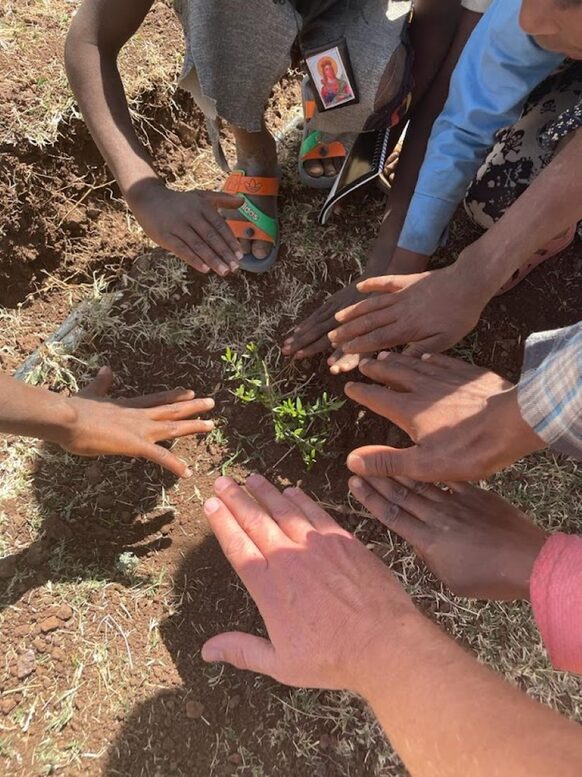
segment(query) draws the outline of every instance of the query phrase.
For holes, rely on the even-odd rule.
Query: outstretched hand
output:
[[[343,349],[344,353],[369,353],[402,345],[408,345],[407,354],[420,356],[424,353],[434,353],[446,350],[455,344],[475,327],[488,299],[479,285],[457,266],[453,265],[443,269],[401,276],[393,275],[363,280],[357,287],[359,293],[373,295],[335,314],[338,325],[328,334],[332,345]]]
[[[193,390],[177,389],[129,399],[108,399],[107,395],[112,385],[113,375],[109,368],[103,366],[93,381],[75,396],[62,400],[67,403],[70,420],[54,440],[65,449],[80,456],[115,455],[146,458],[169,470],[179,477],[188,477],[192,475],[188,465],[169,450],[156,443],[160,441],[212,431],[213,422],[193,418],[214,408],[214,401],[208,398],[196,399]]]
[[[378,477],[402,475],[423,481],[468,481],[486,477],[530,453],[545,447],[545,443],[522,418],[517,399],[517,388],[494,373],[444,355],[433,355],[426,359],[391,353],[381,353],[377,359],[367,359],[361,362],[360,371],[375,384],[348,383],[345,388],[347,396],[394,423],[407,433],[415,444],[410,448],[398,449],[380,445],[370,445],[354,450],[348,457],[348,467],[356,475]]]
[[[365,676],[378,668],[365,667],[371,644],[380,641],[384,647],[408,615],[420,617],[410,599],[387,568],[353,536],[344,530],[316,503],[297,488],[286,489],[283,495],[263,477],[255,475],[247,480],[246,491],[229,478],[219,478],[215,485],[216,497],[206,502],[205,511],[210,524],[226,556],[255,601],[265,622],[269,639],[237,632],[220,634],[207,641],[202,650],[203,660],[228,662],[239,668],[269,675],[287,685],[361,691]]]
[[[534,563],[546,540],[546,534],[518,509],[492,491],[486,491],[469,484],[450,484],[447,490],[431,484],[416,482],[407,478],[363,478],[351,477],[350,491],[373,516],[412,545],[432,572],[456,595],[489,600],[529,599],[529,583]]]

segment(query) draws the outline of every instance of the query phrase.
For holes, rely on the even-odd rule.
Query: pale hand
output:
[[[255,601],[264,620],[269,638],[236,632],[220,634],[206,642],[202,650],[204,661],[226,661],[238,668],[268,675],[287,685],[360,691],[364,677],[370,672],[368,648],[379,643],[388,649],[402,623],[420,618],[412,602],[387,567],[353,536],[341,528],[320,506],[298,489],[288,489],[282,494],[263,477],[255,475],[246,482],[247,493],[230,478],[219,478],[215,485],[216,496],[204,505],[207,518],[226,556]]]

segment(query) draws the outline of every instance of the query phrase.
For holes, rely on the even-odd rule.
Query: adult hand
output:
[[[246,483],[248,494],[230,478],[219,478],[215,485],[216,497],[206,503],[205,512],[225,554],[258,606],[268,631],[269,639],[237,632],[220,634],[205,643],[201,652],[205,661],[224,661],[240,668],[269,675],[288,685],[360,691],[372,643],[388,646],[405,623],[421,618],[410,599],[387,568],[353,536],[341,528],[324,510],[297,488],[286,489],[283,495],[264,478],[254,475]]]
[[[433,355],[426,359],[383,352],[378,358],[361,361],[360,371],[377,384],[348,383],[345,388],[347,396],[396,424],[407,433],[415,445],[404,450],[378,445],[371,445],[354,450],[348,457],[348,467],[355,474],[365,477],[403,475],[424,481],[466,481],[486,477],[530,453],[545,447],[545,443],[522,418],[517,399],[517,388],[494,373],[446,356]]]
[[[412,545],[431,571],[457,595],[481,599],[500,600],[528,599],[530,578],[534,563],[546,540],[546,533],[534,524],[525,514],[493,492],[483,490],[468,484],[450,484],[448,491],[430,484],[416,482],[406,478],[354,478],[350,480],[350,491],[370,513]]]
[[[371,353],[384,349],[408,344],[407,353],[418,356],[428,352],[438,352],[450,348],[474,328],[490,296],[483,286],[466,272],[466,266],[456,264],[443,269],[401,276],[392,275],[364,280],[356,286],[361,293],[374,295],[337,313],[335,317],[340,325],[329,332],[329,339],[334,346],[343,348],[344,353]]]
[[[236,209],[244,203],[242,198],[224,193],[196,190],[181,192],[169,190],[158,179],[141,183],[128,193],[128,202],[133,213],[148,236],[159,245],[177,256],[199,272],[206,273],[212,270],[222,277],[238,269],[243,253],[237,240],[221,215],[217,212],[219,208]]]
[[[52,439],[66,450],[80,456],[114,455],[146,458],[169,470],[180,477],[190,477],[192,473],[187,464],[166,448],[155,443],[161,441],[211,431],[214,424],[210,421],[191,419],[214,408],[214,401],[208,398],[196,399],[193,390],[177,389],[130,399],[106,399],[114,378],[109,368],[103,367],[90,385],[73,397],[63,399],[67,406],[68,421]]]

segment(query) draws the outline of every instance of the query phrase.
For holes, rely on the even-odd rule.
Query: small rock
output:
[[[54,661],[62,662],[66,662],[66,653],[62,648],[56,647],[52,649],[50,654]]]
[[[23,680],[33,674],[36,668],[35,661],[35,654],[33,650],[29,649],[19,657],[17,664],[17,675],[18,679]]]
[[[65,603],[60,605],[56,612],[56,617],[63,621],[69,620],[73,615],[73,609],[67,604]]]
[[[8,579],[14,576],[16,572],[16,556],[8,556],[0,559],[0,579]]]
[[[33,646],[39,653],[43,654],[47,652],[48,648],[46,643],[41,636],[37,636],[33,642]]]
[[[230,709],[234,709],[240,705],[241,699],[240,695],[236,694],[229,698],[228,704],[230,708]]]
[[[55,616],[51,616],[41,621],[40,626],[41,631],[46,634],[56,630],[62,626],[62,621]]]
[[[17,705],[16,699],[9,697],[0,700],[0,713],[4,715],[8,715]]]
[[[27,636],[30,632],[31,628],[30,625],[25,624],[23,625],[18,626],[13,630],[13,634],[18,637],[22,637]]]
[[[191,700],[186,703],[186,717],[189,719],[199,719],[202,715],[204,711],[204,706],[202,703],[195,701]]]
[[[234,753],[227,758],[228,762],[235,765],[236,766],[238,766],[242,764],[242,757],[239,752],[235,753]]]

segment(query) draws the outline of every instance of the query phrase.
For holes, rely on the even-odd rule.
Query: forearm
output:
[[[394,746],[412,775],[420,777],[486,777],[523,775],[545,777],[549,774],[579,775],[582,768],[582,732],[578,726],[532,700],[486,668],[427,619],[419,615],[405,624],[387,626],[386,638],[369,654],[370,670],[363,691]],[[394,636],[394,629],[399,629],[400,636]]]
[[[582,219],[582,130],[577,130],[566,145],[498,221],[485,234],[462,253],[458,261],[469,264],[493,297],[499,288],[526,260],[558,234]]]
[[[126,38],[130,37],[141,22],[152,4],[150,0],[131,0],[123,10],[111,7],[111,0],[99,0],[93,3],[84,3],[75,17],[67,39],[65,57],[67,72],[71,86],[93,138],[125,195],[137,184],[146,180],[156,180],[157,176],[148,153],[139,140],[133,126],[122,81],[117,66],[117,55]],[[113,22],[105,22],[103,17],[110,14],[122,28],[121,32],[100,29]]]
[[[420,52],[425,50],[429,41],[437,40],[445,49],[434,50],[434,42],[430,48],[429,61],[433,62],[434,80],[430,83],[427,72],[429,64],[421,63],[424,78],[420,93],[417,97],[417,106],[414,110],[403,146],[388,203],[388,208],[375,245],[372,250],[366,271],[370,277],[383,274],[395,248],[413,195],[434,122],[443,109],[448,93],[451,76],[466,43],[481,15],[462,9],[458,25],[452,43],[447,29],[440,30],[435,34],[434,25],[421,24],[417,29],[413,42],[416,50]]]
[[[75,417],[74,410],[66,397],[38,387],[34,387],[5,375],[0,375],[0,433],[13,434],[58,442],[65,429],[69,428]]]

